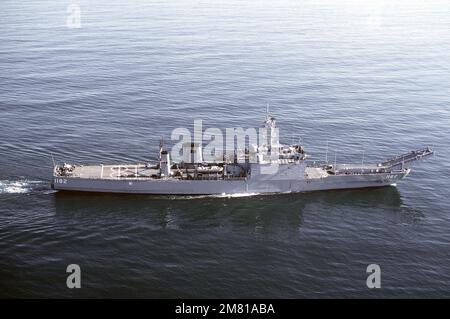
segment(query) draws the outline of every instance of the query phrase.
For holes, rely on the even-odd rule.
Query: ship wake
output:
[[[214,198],[236,198],[249,197],[263,195],[265,195],[261,193],[238,193],[234,194],[219,194],[197,195],[158,195],[154,196],[157,198],[161,198],[165,199],[168,198],[172,200],[190,200]]]
[[[28,180],[24,179],[25,180],[0,180],[0,194],[23,194],[30,193],[34,191],[49,191],[48,183],[43,181],[32,180]]]
[[[258,193],[237,193],[235,194],[225,194],[215,195],[211,195],[212,197],[223,198],[233,198],[248,197],[260,195],[262,194]]]

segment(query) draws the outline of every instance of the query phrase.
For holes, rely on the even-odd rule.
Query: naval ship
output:
[[[367,188],[394,185],[411,172],[411,163],[433,154],[433,150],[428,147],[406,153],[379,163],[369,164],[345,164],[329,163],[317,164],[308,160],[303,146],[298,144],[283,145],[275,141],[276,119],[267,112],[263,127],[266,131],[269,139],[240,152],[235,151],[233,158],[224,156],[221,160],[207,162],[203,160],[201,143],[184,143],[183,148],[183,160],[172,164],[169,152],[161,142],[158,160],[152,163],[107,165],[76,165],[70,164],[54,165],[52,184],[52,188],[59,191],[70,191],[170,195],[247,195],[289,193],[296,193],[322,190]]]

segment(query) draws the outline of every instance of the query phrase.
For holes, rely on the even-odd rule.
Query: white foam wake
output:
[[[32,191],[34,186],[38,184],[42,184],[44,182],[40,181],[18,180],[19,181],[0,180],[0,194],[6,193],[11,194],[20,194],[27,193]]]
[[[196,195],[184,197],[183,199],[192,199],[211,198],[233,198],[248,197],[260,195],[262,194],[258,193],[243,193],[227,194],[221,193],[223,194],[205,195]]]
[[[233,198],[248,197],[262,195],[261,193],[238,193],[234,194],[220,194],[200,195],[162,195],[157,197],[165,198],[169,198],[173,200],[192,200],[210,198]]]
[[[234,194],[224,194],[216,195],[213,197],[227,198],[231,198],[248,197],[260,195],[260,193],[236,193]]]

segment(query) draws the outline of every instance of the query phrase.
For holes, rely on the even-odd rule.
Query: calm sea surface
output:
[[[450,297],[450,147],[450,3],[446,1],[179,1],[23,1],[1,0],[0,13],[0,297],[284,297],[288,298],[345,297]],[[324,161],[327,141],[332,159],[336,150],[337,162],[362,162],[375,162],[428,144],[437,150],[436,156],[415,166],[411,175],[394,187],[369,190],[320,192],[294,195],[229,198],[177,198],[142,196],[62,194],[50,190],[51,152],[58,162],[92,163],[141,162],[155,158],[160,135],[168,140],[174,127],[192,128],[194,119],[202,119],[205,127],[259,127],[268,102],[277,118],[284,143],[301,138],[312,160]],[[382,289],[371,290],[366,287],[366,266],[379,263],[382,273]],[[82,271],[82,289],[66,289],[66,266],[79,263]],[[68,6],[76,2],[81,10],[81,28],[67,28]]]

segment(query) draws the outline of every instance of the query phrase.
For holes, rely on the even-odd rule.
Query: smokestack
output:
[[[167,177],[171,175],[171,166],[169,153],[165,150],[163,148],[160,153],[160,168],[161,174]]]

